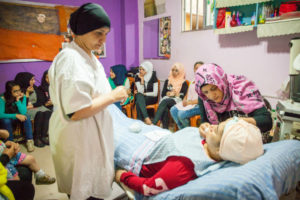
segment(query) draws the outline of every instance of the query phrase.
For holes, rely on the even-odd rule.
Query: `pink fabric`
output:
[[[176,97],[179,94],[183,83],[185,80],[185,72],[183,64],[179,63],[174,63],[170,71],[168,79],[168,83],[169,85],[171,84],[176,93]],[[177,77],[173,77],[172,73],[172,69],[175,68],[177,68],[179,73]]]
[[[243,120],[239,120],[235,123],[233,123],[228,127],[225,126],[223,135],[222,136],[220,144],[220,148],[219,152],[220,156],[223,160],[227,160],[242,164],[244,164],[250,161],[255,159],[263,154],[264,151],[263,148],[262,138],[260,130],[255,126]],[[231,122],[226,122],[229,123]]]
[[[221,113],[234,110],[243,112],[246,114],[253,112],[255,110],[264,106],[264,102],[262,97],[258,89],[254,83],[246,78],[245,76],[227,75],[222,68],[214,64],[204,64],[196,71],[196,75],[195,79],[196,83],[195,89],[200,98],[203,100],[204,105],[208,119],[212,124],[218,124],[218,120],[216,112]],[[203,84],[209,84],[216,85],[224,94],[223,100],[219,103],[215,103],[214,101],[210,100],[202,93],[201,88]]]
[[[18,160],[18,164],[22,164],[20,163],[26,158],[26,154],[22,153],[21,154]]]

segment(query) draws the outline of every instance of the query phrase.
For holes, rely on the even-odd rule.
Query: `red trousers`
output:
[[[126,172],[121,175],[121,180],[125,185],[134,190],[146,196],[155,195],[159,193],[185,184],[191,180],[197,178],[197,177],[194,171],[194,165],[191,160],[185,157],[171,156],[166,159],[165,161],[157,163],[147,165],[143,165],[139,177],[131,172]]]

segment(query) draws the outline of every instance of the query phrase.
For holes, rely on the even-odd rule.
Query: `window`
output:
[[[213,22],[214,21],[213,16],[213,12],[214,0],[182,0],[182,31],[186,31],[199,30],[205,29],[212,28]]]

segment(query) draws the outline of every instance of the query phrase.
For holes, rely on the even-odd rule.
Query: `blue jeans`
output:
[[[17,119],[12,119],[6,118],[0,119],[0,121],[2,125],[2,127],[8,131],[9,132],[9,136],[8,140],[13,141],[13,122],[17,121],[17,123],[22,123],[22,124],[24,127],[25,132],[26,136],[26,139],[29,140],[33,139],[32,125],[31,123],[30,116],[28,115],[26,115],[27,119],[23,122],[22,122]]]
[[[194,108],[187,110],[180,110],[175,106],[173,106],[170,110],[170,112],[179,129],[182,129],[189,126],[190,124],[189,118],[194,116],[196,115],[200,115],[200,109],[198,103]]]

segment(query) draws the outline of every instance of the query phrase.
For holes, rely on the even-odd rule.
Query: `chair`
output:
[[[154,114],[155,114],[158,108],[159,103],[160,91],[160,80],[158,80],[158,95],[157,102],[154,104],[148,105],[147,104],[146,109],[154,109]]]
[[[199,127],[197,125],[197,121],[201,119],[200,115],[196,115],[190,118],[190,126],[193,127]]]
[[[132,109],[134,105],[134,100],[131,100],[129,103],[123,106],[122,105],[122,110],[123,108],[126,112],[127,117],[130,118],[132,117]],[[132,77],[128,77],[130,83],[130,87],[131,85],[134,81],[134,78]]]
[[[26,139],[24,135],[21,133],[24,131],[21,123],[16,123],[15,127],[13,127],[13,130],[14,142],[16,142],[16,143],[24,141]]]
[[[26,137],[24,133],[24,128],[21,123],[16,123],[14,127],[13,125],[13,137],[14,137],[13,141],[17,143],[20,143],[25,141],[26,139]],[[34,132],[34,120],[31,120],[32,128],[32,132]]]
[[[154,111],[154,116],[157,110],[159,105],[160,89],[160,80],[158,80],[158,93],[157,102],[154,104],[147,105],[146,107],[147,111],[149,109],[153,109]],[[133,118],[136,119],[137,119],[137,115],[136,106],[135,104],[133,111]]]

